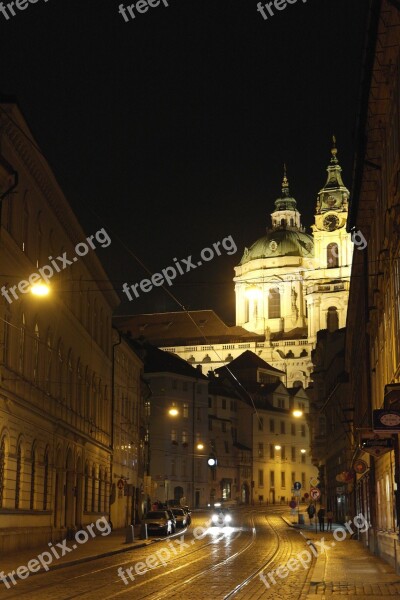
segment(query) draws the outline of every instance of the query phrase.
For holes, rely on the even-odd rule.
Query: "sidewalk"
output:
[[[349,533],[341,542],[342,535],[333,533],[343,526],[335,524],[332,532],[315,532],[315,526],[293,524],[294,517],[282,515],[289,526],[299,529],[301,534],[308,540],[314,542],[313,546],[318,551],[318,555],[308,577],[306,586],[301,597],[302,600],[324,599],[333,596],[349,595],[359,597],[368,597],[374,600],[380,600],[389,596],[400,598],[400,577],[388,563],[370,553],[360,542],[351,538]],[[322,538],[324,541],[321,548]]]
[[[73,549],[69,552],[61,548],[55,543],[52,545],[60,556],[59,560],[53,556],[53,561],[49,566],[50,570],[61,568],[100,558],[105,557],[143,547],[157,542],[160,538],[154,537],[144,540],[139,539],[140,526],[135,526],[135,537],[133,542],[126,543],[126,529],[117,529],[113,531],[108,535],[97,534],[95,538],[89,537],[88,541],[80,545],[73,540],[65,542],[67,547]],[[35,559],[39,554],[51,551],[49,545],[44,545],[35,548],[7,553],[7,555],[1,557],[1,570],[7,574],[23,565],[26,566],[30,560]],[[41,568],[39,573],[43,573],[45,569]],[[65,556],[61,556],[64,552]]]

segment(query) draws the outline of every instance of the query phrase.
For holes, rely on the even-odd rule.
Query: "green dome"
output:
[[[267,234],[255,242],[249,249],[245,248],[244,254],[239,264],[242,265],[252,260],[258,259],[278,257],[286,256],[313,257],[314,253],[314,244],[312,235],[296,230],[282,229],[270,229]]]

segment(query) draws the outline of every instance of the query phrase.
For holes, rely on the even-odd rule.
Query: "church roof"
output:
[[[258,259],[287,256],[314,257],[314,244],[312,235],[296,230],[282,229],[270,229],[267,234],[260,238],[249,248],[245,248],[243,256],[239,264],[242,265],[252,260]]]
[[[242,369],[256,368],[265,370],[278,377],[285,374],[284,372],[274,367],[262,359],[250,350],[247,350],[230,362],[228,366],[230,371],[238,371]],[[220,373],[226,370],[226,367],[221,367],[215,370],[216,373]]]
[[[150,342],[159,346],[175,346],[182,345],[187,346],[191,345],[236,342],[263,341],[265,337],[251,332],[239,326],[227,326],[213,310],[199,310],[197,311],[187,311],[146,314],[141,314],[125,316],[115,316],[113,320],[115,326],[123,332],[130,332],[132,338],[143,337]]]

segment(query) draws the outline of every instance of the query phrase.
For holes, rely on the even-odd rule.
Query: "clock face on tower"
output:
[[[339,224],[339,220],[337,216],[335,215],[329,215],[324,218],[323,223],[324,228],[328,231],[333,231],[337,228]]]

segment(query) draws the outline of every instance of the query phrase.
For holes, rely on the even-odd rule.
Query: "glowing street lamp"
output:
[[[31,286],[30,290],[33,295],[42,297],[48,295],[50,291],[50,289],[48,285],[44,283],[39,281]]]
[[[204,448],[204,444],[202,443],[198,443],[196,447],[198,451],[199,450],[203,450]]]
[[[276,445],[274,446],[275,450],[281,450],[281,446],[280,445]]]
[[[301,410],[294,410],[292,413],[293,416],[297,418],[299,418],[303,416],[303,411]]]
[[[245,291],[245,295],[248,299],[252,299],[252,300],[260,298],[262,296],[262,292],[260,288],[255,285],[250,285]]]
[[[307,453],[306,452],[306,449],[302,449],[299,451],[303,454]]]
[[[176,407],[171,407],[168,412],[169,415],[174,417],[178,415],[179,413],[179,412]]]

